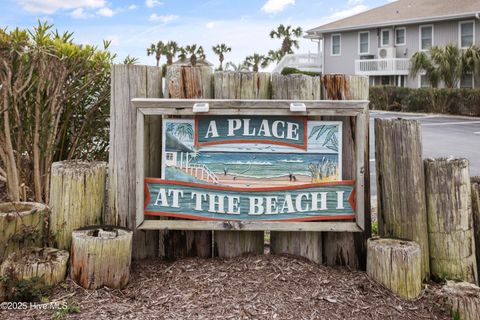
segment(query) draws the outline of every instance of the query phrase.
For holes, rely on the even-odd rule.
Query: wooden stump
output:
[[[270,92],[271,78],[270,73],[260,72],[243,72],[221,71],[216,71],[214,74],[214,95],[215,99],[270,99]]]
[[[208,66],[198,66],[194,67],[188,66],[168,66],[167,69],[165,79],[165,92],[164,97],[167,98],[192,99],[201,98],[210,98],[213,96],[212,91],[212,68]]]
[[[477,275],[480,275],[480,177],[474,177],[471,179],[472,191],[472,207],[473,215],[474,229],[475,247],[476,251],[477,271]]]
[[[438,279],[444,279],[459,280],[473,283],[477,283],[477,266],[476,262],[471,199],[471,185],[469,173],[469,165],[466,159],[429,159],[425,160],[426,195],[427,202],[428,229],[430,252],[430,266],[432,276]]]
[[[72,232],[72,240],[71,259],[70,276],[76,283],[87,289],[96,289],[105,286],[112,288],[122,288],[128,284],[132,252],[132,232],[124,229],[94,227],[90,227]]]
[[[272,74],[272,99],[277,100],[321,100],[321,76],[310,76],[298,74],[286,75],[286,76],[279,74]]]
[[[44,204],[27,202],[13,202],[9,203],[0,203],[0,263],[11,253],[17,251],[21,248],[32,246],[41,246],[44,244],[45,222],[48,216],[48,209]]]
[[[392,239],[370,238],[367,243],[367,274],[374,280],[382,284],[401,297],[407,299],[414,299],[418,297],[422,290],[422,266],[421,249],[419,245],[414,242]]]
[[[69,249],[71,244],[71,234],[73,230],[90,225],[100,224],[101,222],[104,204],[106,171],[106,163],[102,162],[87,162],[73,160],[75,161],[65,161],[53,163],[51,173],[50,202],[49,204],[51,209],[50,230],[52,237],[53,246],[60,249]]]
[[[355,270],[359,269],[366,270],[367,240],[371,235],[370,196],[370,166],[369,143],[365,143],[365,150],[356,150],[355,143],[356,142],[355,131],[356,119],[352,118],[338,117],[322,117],[322,120],[335,121],[342,121],[343,132],[342,139],[343,150],[342,163],[343,180],[356,179],[356,152],[363,152],[365,161],[363,166],[365,183],[364,196],[365,228],[364,232],[323,232],[323,259],[325,264],[345,266]],[[322,78],[322,99],[331,100],[368,100],[369,92],[368,77],[360,76],[338,75],[325,74]],[[369,124],[367,113],[366,118],[366,133],[365,141],[369,142]]]
[[[277,254],[281,254],[283,253],[297,255],[308,259],[316,263],[321,264],[322,262],[322,232],[271,232],[271,252]]]
[[[222,258],[231,258],[247,254],[262,254],[264,250],[264,232],[242,231],[214,231],[215,246],[214,244],[215,252],[215,256]]]
[[[9,287],[8,283],[12,282],[17,283],[22,280],[32,280],[37,279],[38,283],[35,283],[35,287],[42,288],[53,286],[61,282],[65,279],[69,254],[67,251],[46,247],[29,247],[13,253],[9,255],[7,259],[0,265],[0,275],[6,279],[3,289],[4,298],[8,298],[14,295],[13,291],[19,288]],[[0,292],[0,301],[2,301],[2,292]]]
[[[464,282],[459,282],[447,281],[446,285],[443,286],[442,292],[448,305],[450,306],[453,319],[470,320],[478,320],[480,316],[480,288],[470,283]]]
[[[165,92],[164,96],[167,98],[190,99],[204,98],[209,99],[213,98],[212,85],[212,68],[205,66],[198,67],[182,66],[168,66],[165,79]],[[207,258],[212,256],[212,231],[169,231],[162,234],[165,258],[168,260],[173,260],[186,257],[191,257],[195,256]]]
[[[380,237],[403,239],[414,241],[420,245],[422,254],[422,279],[429,280],[429,256],[428,233],[425,192],[425,181],[422,154],[421,127],[418,121],[399,119],[375,119],[375,152],[377,179],[377,204],[378,227]]]

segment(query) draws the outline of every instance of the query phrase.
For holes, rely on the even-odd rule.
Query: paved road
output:
[[[375,156],[373,126],[375,118],[397,118],[414,119],[420,121],[422,129],[423,151],[424,158],[431,157],[446,157],[451,156],[467,158],[470,162],[470,168],[471,176],[480,176],[480,118],[452,116],[397,113],[372,111],[370,114],[370,159],[372,196],[376,196]]]

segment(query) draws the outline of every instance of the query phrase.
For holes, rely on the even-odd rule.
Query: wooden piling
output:
[[[377,179],[377,210],[379,234],[381,237],[394,238],[414,241],[420,245],[422,253],[422,279],[429,280],[429,252],[427,219],[425,193],[425,181],[422,154],[421,124],[417,121],[398,119],[375,119],[375,152]]]
[[[430,249],[430,266],[432,276],[438,279],[460,280],[476,284],[478,280],[473,225],[471,186],[468,160],[459,158],[425,159],[425,171],[429,245]]]
[[[477,274],[480,275],[480,177],[471,177],[472,195],[472,208],[474,227],[475,246],[476,252],[477,270]]]

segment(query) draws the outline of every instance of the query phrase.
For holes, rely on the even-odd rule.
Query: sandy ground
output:
[[[343,268],[326,267],[288,256],[264,255],[241,257],[228,260],[191,258],[169,263],[159,260],[151,260],[134,263],[129,285],[124,290],[111,290],[106,288],[95,291],[84,290],[69,280],[55,288],[53,294],[49,297],[51,301],[68,301],[69,306],[79,306],[80,313],[66,315],[66,319],[227,319],[347,319],[351,320],[392,319],[398,320],[409,319],[450,319],[437,295],[438,285],[428,285],[419,299],[412,301],[401,300],[380,285],[372,281],[362,272],[352,272]],[[53,310],[20,310],[4,311],[0,310],[0,319],[52,319]]]

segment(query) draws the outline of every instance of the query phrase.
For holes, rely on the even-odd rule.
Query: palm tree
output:
[[[192,44],[194,45],[188,45],[184,48],[182,48],[181,47],[179,56],[181,60],[186,60],[188,57],[190,60],[190,62],[192,66],[196,66],[196,64],[198,60],[202,60],[206,58],[203,47],[196,44]]]
[[[267,67],[271,60],[269,57],[255,53],[253,55],[246,57],[244,64],[246,66],[250,69],[251,67],[254,72],[258,72],[259,70],[259,65],[262,69],[263,68]]]
[[[282,45],[279,53],[282,57],[287,54],[293,54],[293,48],[299,49],[299,44],[297,40],[293,38],[299,38],[303,32],[301,27],[294,28],[290,25],[285,27],[282,23],[275,30],[270,31],[270,36],[273,40],[275,38],[282,39]]]
[[[219,58],[220,65],[218,69],[220,71],[224,70],[223,69],[224,54],[230,52],[231,52],[231,47],[229,47],[225,44],[224,43],[220,44],[215,45],[217,46],[212,47],[213,52],[220,57]]]
[[[248,66],[247,66],[243,63],[236,64],[232,62],[227,62],[226,65],[226,70],[229,71],[231,71],[229,70],[239,72],[244,71],[248,71]]]
[[[416,52],[411,59],[410,75],[415,78],[420,72],[424,72],[432,87],[437,87],[442,80],[447,88],[453,88],[457,86],[461,78],[464,74],[473,72],[480,73],[480,51],[478,47],[473,46],[465,50],[460,49],[456,45],[450,44],[443,47],[435,46],[431,48],[428,52]]]
[[[123,61],[123,64],[130,65],[132,65],[137,64],[139,59],[135,57],[133,57],[129,55],[127,55]]]
[[[283,54],[281,50],[270,50],[268,53],[269,58],[273,61],[277,62],[277,63],[283,58]]]
[[[163,52],[164,46],[165,46],[163,42],[161,41],[159,41],[155,44],[150,44],[152,45],[148,48],[147,49],[147,56],[154,55],[155,55],[156,63],[157,68],[159,65],[160,59]]]
[[[173,64],[173,60],[177,53],[180,52],[181,49],[175,41],[168,41],[164,46],[162,51],[163,55],[165,55],[167,59],[167,65],[171,65]]]

